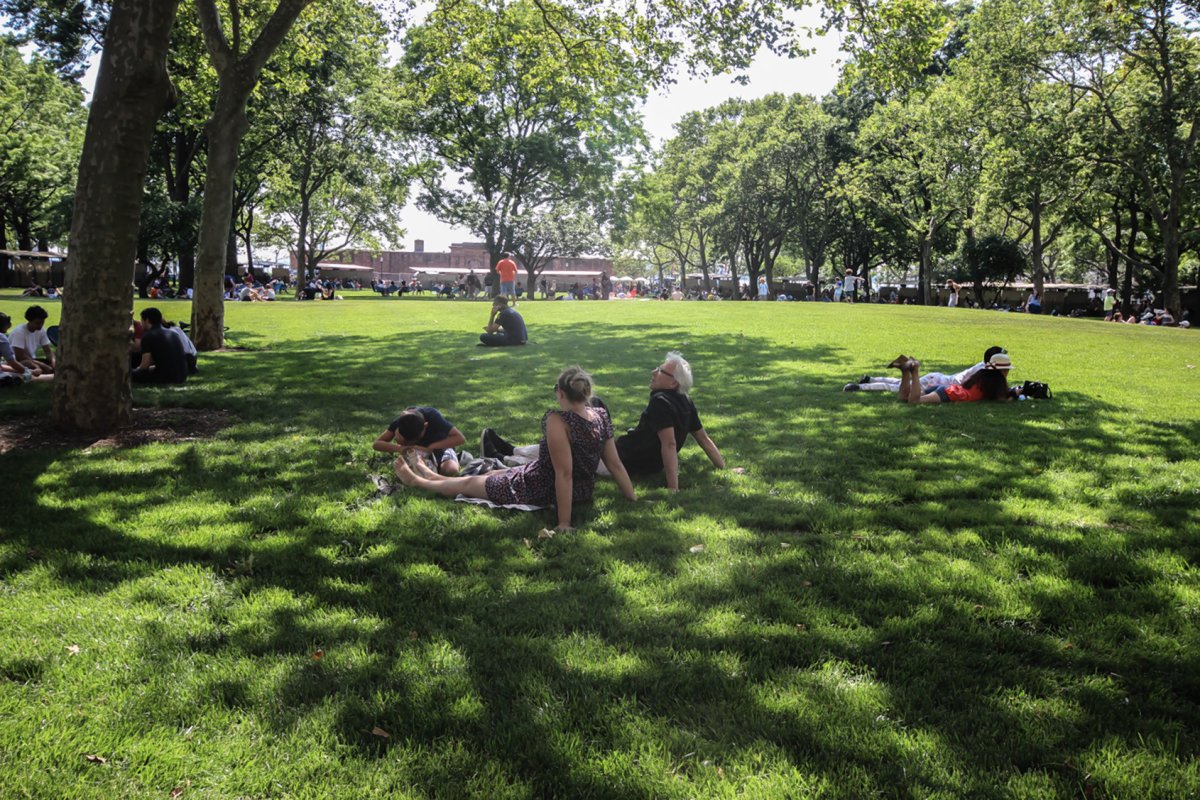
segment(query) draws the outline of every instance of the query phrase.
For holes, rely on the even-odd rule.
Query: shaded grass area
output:
[[[9,796],[136,796],[367,797],[1194,797],[1200,790],[1197,764],[1200,439],[1194,333],[958,310],[739,303],[522,303],[533,344],[505,352],[472,347],[486,304],[354,297],[342,303],[230,305],[231,351],[204,358],[201,379],[183,388],[136,388],[136,404],[230,409],[241,421],[211,441],[120,450],[34,450],[1,456],[6,486],[0,558],[0,781]],[[484,424],[532,442],[560,367],[579,362],[592,371],[619,428],[636,423],[653,365],[676,346],[693,361],[702,420],[738,473],[714,471],[696,446],[684,449],[680,495],[666,495],[659,479],[639,482],[636,505],[604,483],[573,534],[538,540],[548,516],[491,512],[403,491],[380,500],[366,475],[389,468],[369,444],[405,404],[434,403],[473,439]],[[844,394],[838,388],[904,350],[934,369],[966,366],[992,343],[1008,346],[1020,378],[1049,380],[1057,396],[1051,403],[907,408],[888,397]],[[0,416],[29,413],[48,402],[48,386],[0,395]],[[0,308],[19,318],[21,302],[0,295]]]

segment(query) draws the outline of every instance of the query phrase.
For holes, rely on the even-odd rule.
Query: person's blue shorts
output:
[[[515,297],[516,294],[515,289],[515,281],[510,282],[502,281],[500,283],[500,293],[504,295]]]
[[[939,386],[934,390],[939,397],[941,402],[945,403],[952,402],[950,397],[945,386]]]

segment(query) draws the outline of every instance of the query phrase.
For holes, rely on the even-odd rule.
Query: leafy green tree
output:
[[[996,0],[985,4],[971,18],[968,55],[957,64],[957,82],[970,100],[973,115],[985,129],[981,182],[982,212],[1001,216],[1008,235],[1028,244],[1030,279],[1040,293],[1045,283],[1047,251],[1074,222],[1073,211],[1090,184],[1080,146],[1085,121],[1077,111],[1079,93],[1064,85],[1047,80],[1041,68],[1041,50],[1054,35],[1048,18],[1023,13],[1025,0]]]
[[[1112,252],[1139,270],[1150,274],[1163,291],[1163,304],[1177,314],[1180,310],[1179,267],[1183,255],[1192,245],[1193,211],[1200,126],[1200,47],[1196,44],[1196,5],[1170,0],[1102,5],[1071,0],[1062,0],[1034,10],[1055,22],[1055,36],[1049,40],[1039,65],[1050,80],[1083,96],[1080,109],[1104,124],[1102,133],[1089,142],[1087,157],[1099,169],[1101,180],[1131,176],[1135,200],[1156,240],[1155,258],[1141,259],[1119,246],[1100,225],[1096,229]]]
[[[514,218],[514,223],[521,232],[518,254],[526,271],[526,289],[529,299],[534,299],[537,282],[542,273],[555,257],[571,258],[591,254],[603,254],[607,248],[608,238],[589,209],[568,203],[560,206],[520,214]]]
[[[267,106],[277,124],[265,126],[277,132],[272,162],[267,166],[262,206],[277,231],[284,221],[303,283],[315,270],[317,264],[352,244],[374,249],[396,242],[403,232],[394,210],[403,206],[409,182],[398,141],[398,123],[407,113],[384,66],[383,27],[375,13],[360,5],[347,5],[338,17],[339,25],[306,33],[304,49],[292,54],[286,93]],[[345,37],[347,28],[362,32],[360,36]]]
[[[267,62],[311,0],[280,0],[252,38],[244,23],[254,21],[253,17],[243,20],[242,0],[229,0],[227,20],[228,30],[215,0],[195,0],[200,24],[211,61],[218,77],[218,89],[212,114],[206,126],[208,146],[203,205],[197,255],[197,271],[192,312],[192,337],[198,350],[213,350],[222,347],[224,324],[223,277],[231,240],[230,231],[234,212],[233,203],[234,180],[238,161],[239,146],[248,128],[246,106]]]
[[[984,306],[984,289],[996,285],[1007,286],[1026,271],[1027,265],[1025,256],[1019,244],[1014,240],[996,235],[987,235],[967,244],[964,248],[964,263],[968,275],[973,284],[973,291],[977,304]]]
[[[881,219],[894,221],[907,233],[912,250],[909,259],[918,262],[919,295],[924,305],[932,302],[933,256],[937,242],[945,239],[946,229],[973,204],[979,173],[979,151],[978,130],[970,121],[970,112],[963,95],[952,84],[940,82],[935,88],[880,107],[863,123],[856,143],[860,155],[854,167],[843,169],[842,195],[865,207],[871,207]]]
[[[158,123],[152,148],[146,200],[148,205],[139,240],[139,259],[177,262],[179,271],[179,288],[193,288],[204,175],[206,145],[205,128],[216,92],[217,78],[207,57],[202,34],[195,16],[186,13],[174,26],[168,58],[168,70],[175,88],[176,101]]]
[[[426,24],[410,30],[398,76],[411,100],[409,124],[424,154],[432,160],[423,180],[420,204],[444,222],[467,227],[486,242],[493,265],[502,251],[522,249],[521,215],[548,211],[565,203],[582,204],[606,220],[609,194],[622,159],[634,151],[642,138],[635,105],[643,90],[642,78],[600,43],[586,37],[585,21],[567,8],[521,1],[494,9],[468,1],[436,8]]]
[[[69,216],[62,213],[70,200],[83,136],[86,114],[79,89],[60,80],[47,62],[35,59],[27,63],[16,47],[0,41],[0,249],[6,249],[10,230],[18,250],[44,249],[46,242],[60,239],[66,232]]]
[[[96,44],[103,40],[111,9],[108,2],[82,2],[78,0],[0,0],[0,16],[8,30],[8,37],[17,44],[35,43],[46,63],[66,80],[77,81],[84,75],[88,60],[98,48]]]

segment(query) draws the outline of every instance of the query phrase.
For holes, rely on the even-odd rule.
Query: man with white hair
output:
[[[703,427],[695,405],[689,394],[693,384],[693,377],[690,365],[679,352],[672,351],[652,373],[650,383],[650,399],[636,426],[616,439],[617,452],[630,475],[664,472],[668,490],[674,492],[679,490],[679,466],[678,455],[690,433],[718,470],[726,466],[721,452]],[[537,446],[513,447],[488,427],[481,434],[481,455],[492,458],[536,456]]]

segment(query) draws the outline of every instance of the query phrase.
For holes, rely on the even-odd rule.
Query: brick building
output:
[[[473,270],[482,276],[490,270],[490,259],[485,244],[477,242],[454,243],[450,247],[450,252],[425,252],[423,240],[417,239],[413,251],[387,251],[345,250],[321,265],[331,267],[338,263],[370,268],[376,280],[410,280],[416,275],[434,280],[443,278],[454,279]],[[547,266],[543,274],[548,277],[554,276],[597,277],[602,273],[612,274],[612,260],[601,258],[554,258]],[[523,270],[518,278],[524,278]]]

